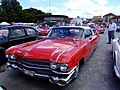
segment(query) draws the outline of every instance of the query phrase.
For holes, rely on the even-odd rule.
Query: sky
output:
[[[118,15],[120,15],[120,0],[17,0],[23,8],[24,9],[31,8],[35,8],[39,10],[41,10],[46,13],[50,12],[54,15],[66,15],[71,18],[77,18],[75,17],[80,16],[82,18],[93,18],[93,16],[104,16],[105,14],[112,13]]]

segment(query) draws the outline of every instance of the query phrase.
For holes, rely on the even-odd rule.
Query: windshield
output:
[[[0,29],[0,37],[7,37],[8,36],[9,30],[5,29]]]
[[[81,28],[53,28],[51,32],[48,37],[51,38],[56,38],[57,37],[58,38],[67,39],[80,40],[82,36],[83,32],[83,29]]]

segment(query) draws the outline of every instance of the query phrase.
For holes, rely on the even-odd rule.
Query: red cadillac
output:
[[[9,69],[18,69],[24,73],[31,76],[35,77],[39,77],[48,78],[50,82],[56,84],[60,86],[64,86],[66,85],[72,80],[77,78],[79,71],[80,65],[84,64],[88,58],[96,48],[100,38],[98,34],[96,33],[95,35],[94,33],[90,27],[84,26],[64,26],[60,27],[52,28],[52,29],[48,35],[47,37],[39,37],[38,40],[30,42],[15,46],[11,47],[10,48],[6,50],[6,58],[8,58],[8,62],[7,65]]]

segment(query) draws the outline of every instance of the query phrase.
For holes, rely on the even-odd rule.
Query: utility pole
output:
[[[49,1],[49,23],[50,21],[51,12],[50,5],[50,0]]]

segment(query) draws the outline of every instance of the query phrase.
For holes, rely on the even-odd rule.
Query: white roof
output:
[[[1,24],[0,22],[0,25],[10,25],[10,24],[6,22],[2,22]]]
[[[88,26],[59,26],[65,28],[66,27],[77,28],[89,29],[92,29]],[[58,28],[59,28],[59,27],[58,26]]]

